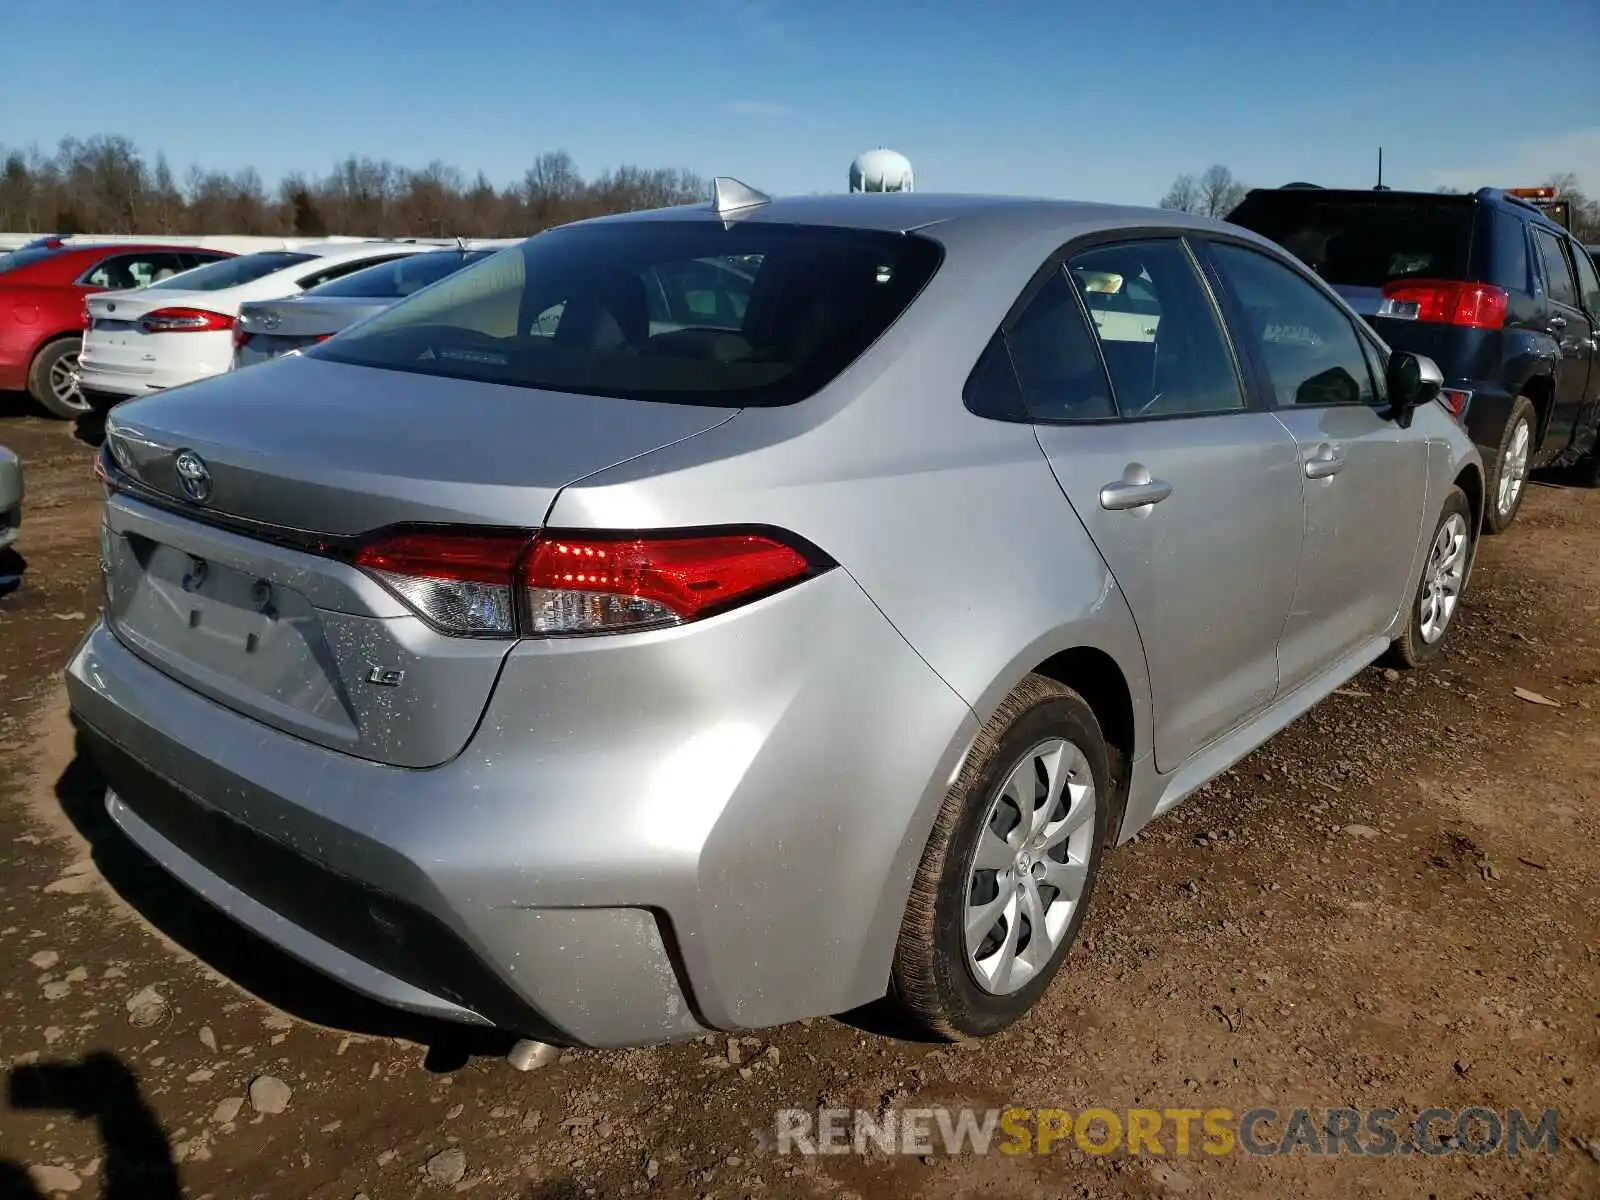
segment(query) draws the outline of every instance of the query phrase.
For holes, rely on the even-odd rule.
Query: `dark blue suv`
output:
[[[1437,362],[1446,380],[1444,400],[1482,450],[1489,476],[1484,528],[1497,533],[1509,525],[1519,508],[1529,470],[1545,466],[1576,466],[1589,486],[1600,486],[1600,275],[1591,256],[1564,228],[1525,200],[1488,187],[1470,195],[1293,187],[1252,190],[1227,219],[1270,238],[1297,255],[1343,295],[1393,349],[1425,354]]]

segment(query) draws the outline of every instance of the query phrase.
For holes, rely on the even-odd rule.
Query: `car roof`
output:
[[[1172,227],[1240,234],[1240,230],[1221,221],[1175,210],[1061,199],[977,194],[900,192],[896,193],[851,193],[778,197],[755,206],[719,213],[709,203],[607,215],[573,223],[577,226],[672,220],[729,221],[823,226],[884,232],[907,233],[939,227],[941,239],[960,232],[1009,228],[1021,233],[1058,229],[1065,237],[1117,227]]]
[[[37,249],[51,249],[57,255],[78,254],[95,254],[107,252],[144,252],[151,251],[190,252],[216,254],[226,257],[237,257],[236,252],[189,245],[169,243],[157,240],[146,242],[96,242],[92,243],[66,242],[57,247],[37,247]]]
[[[1479,204],[1510,211],[1521,218],[1562,234],[1571,234],[1566,228],[1536,205],[1501,189],[1486,187],[1473,192],[1435,192],[1397,189],[1327,188],[1317,185],[1290,185],[1282,187],[1252,188],[1246,194],[1246,199],[1262,196],[1292,195],[1297,203],[1310,203],[1318,199],[1377,201],[1381,203],[1393,201],[1417,202],[1428,201],[1442,205],[1457,204]]]
[[[373,254],[410,253],[433,249],[447,248],[407,242],[378,240],[355,242],[336,241],[307,243],[300,245],[260,250],[251,253],[270,254],[295,253],[330,259],[357,258]]]

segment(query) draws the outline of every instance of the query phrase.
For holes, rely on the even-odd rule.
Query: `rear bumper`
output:
[[[79,362],[80,388],[122,398],[143,395],[207,378],[228,371],[232,364],[232,348],[229,334],[190,334],[158,335],[189,339],[183,346],[187,352],[166,361],[156,358],[150,361],[135,363],[106,358],[103,351],[97,356],[93,338],[87,338]],[[202,338],[222,338],[216,345],[196,345]]]
[[[883,994],[905,898],[938,803],[976,727],[971,712],[902,641],[843,570],[687,631],[522,646],[513,651],[475,739],[454,762],[429,770],[404,770],[349,757],[273,731],[188,690],[133,655],[102,623],[84,640],[66,670],[72,709],[110,783],[109,811],[130,837],[184,882],[282,949],[371,996],[409,1010],[495,1025],[550,1040],[600,1046],[653,1043],[716,1029],[754,1028],[848,1009]]]

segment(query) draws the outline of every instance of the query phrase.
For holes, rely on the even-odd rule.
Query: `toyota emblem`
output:
[[[204,461],[195,453],[185,449],[179,453],[175,460],[175,469],[179,483],[185,495],[192,501],[199,504],[204,504],[210,499],[213,488],[212,478]]]

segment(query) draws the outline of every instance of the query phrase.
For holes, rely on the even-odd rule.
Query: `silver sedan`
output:
[[[24,485],[22,465],[18,456],[5,447],[0,445],[0,552],[9,549],[19,538],[24,492]],[[0,584],[8,577],[4,565],[0,562]]]
[[[352,987],[406,1009],[514,1030],[533,1040],[615,1046],[766,1026],[890,998],[926,1030],[948,1039],[995,1033],[1043,994],[1076,937],[1105,855],[1381,657],[1408,668],[1440,653],[1470,575],[1485,496],[1480,457],[1441,403],[1435,365],[1389,349],[1315,276],[1277,246],[1235,227],[1172,211],[919,193],[771,198],[719,179],[714,203],[568,224],[498,253],[303,353],[117,407],[104,445],[106,610],[67,667],[73,715],[109,780],[108,810],[130,839],[233,918]]]
[[[254,365],[326,340],[347,327],[492,254],[493,248],[512,243],[508,240],[467,243],[458,248],[420,253],[361,270],[292,297],[243,303],[235,326],[233,369]]]

